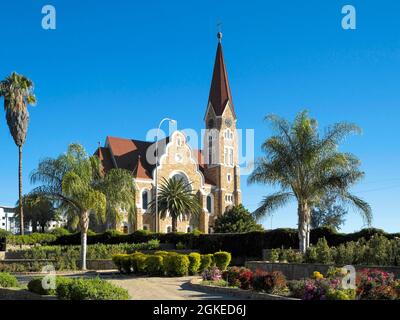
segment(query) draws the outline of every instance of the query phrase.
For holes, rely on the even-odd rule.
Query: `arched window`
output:
[[[147,210],[148,208],[149,198],[149,194],[147,190],[144,190],[142,193],[142,209]]]
[[[208,195],[206,201],[207,199],[207,204],[206,202],[207,208],[207,210],[210,214],[212,211],[212,196],[210,195]]]
[[[213,148],[213,138],[211,134],[208,138],[208,163],[210,166],[213,162],[212,156]]]
[[[192,232],[192,228],[193,227],[189,226],[187,228],[187,233],[188,233]]]
[[[172,233],[172,226],[167,226],[166,231],[168,233]]]

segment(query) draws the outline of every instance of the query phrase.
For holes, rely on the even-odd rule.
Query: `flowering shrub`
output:
[[[322,279],[324,278],[323,274],[322,274],[318,271],[314,271],[312,278],[318,280],[318,279]]]
[[[247,290],[251,288],[252,286],[253,276],[253,272],[246,268],[232,267],[228,269],[223,273],[223,279],[227,281],[229,285],[230,286],[239,287],[242,289]]]
[[[277,271],[269,272],[258,270],[253,274],[253,287],[255,290],[262,291],[269,293],[278,293],[286,288],[286,278],[281,272]]]
[[[361,299],[374,300],[378,299],[389,300],[400,298],[398,287],[398,281],[395,281],[393,273],[390,273],[375,269],[366,269],[359,272],[356,282],[357,286],[357,296]]]
[[[209,270],[205,269],[202,274],[203,281],[218,281],[222,279],[222,273],[219,269],[219,268],[215,266],[210,269]]]

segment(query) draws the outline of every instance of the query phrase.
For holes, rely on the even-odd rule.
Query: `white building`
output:
[[[12,232],[12,233],[16,233],[18,232],[18,228],[15,222],[14,214],[15,212],[15,208],[6,206],[1,206],[0,204],[0,229],[1,229]]]

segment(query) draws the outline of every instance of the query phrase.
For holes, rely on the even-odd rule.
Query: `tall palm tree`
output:
[[[71,144],[68,148],[67,153],[61,155],[55,159],[48,158],[41,161],[38,167],[31,175],[31,180],[33,183],[42,182],[43,184],[33,190],[34,193],[43,195],[52,199],[60,205],[75,213],[79,218],[79,225],[81,233],[81,266],[82,270],[86,270],[87,235],[89,224],[89,219],[90,213],[95,213],[103,220],[106,210],[106,196],[101,192],[97,188],[100,175],[100,165],[98,157],[89,157],[81,145],[75,144]]]
[[[19,171],[18,175],[19,189],[19,202],[20,234],[24,235],[24,221],[22,201],[22,150],[27,134],[29,119],[29,113],[27,107],[28,105],[32,105],[36,103],[36,98],[33,92],[33,82],[25,76],[13,72],[13,73],[0,83],[0,96],[4,96],[4,106],[6,113],[6,118],[9,129],[14,141],[18,148],[19,154]]]
[[[189,187],[190,185],[182,180],[175,177],[168,179],[163,178],[158,195],[158,208],[161,219],[165,219],[169,214],[172,220],[172,232],[177,232],[177,222],[179,218],[192,215],[197,217],[201,211],[201,206],[198,198],[192,192]],[[149,208],[150,212],[155,213],[155,198],[149,204]]]
[[[360,211],[369,226],[372,219],[371,207],[366,202],[349,192],[349,188],[359,181],[365,174],[359,170],[360,161],[353,154],[338,152],[338,145],[348,134],[361,132],[360,128],[354,124],[344,123],[337,123],[327,129],[324,137],[319,137],[317,120],[309,118],[307,111],[303,111],[298,114],[292,124],[277,116],[271,115],[266,117],[272,124],[276,134],[265,141],[262,147],[266,155],[257,161],[255,169],[248,179],[248,183],[257,183],[268,184],[280,188],[280,191],[265,197],[262,201],[259,208],[254,212],[256,218],[267,215],[285,204],[291,199],[297,199],[298,209],[299,248],[304,253],[309,245],[310,232],[311,210],[326,194],[330,193],[335,195],[340,202],[352,205]]]

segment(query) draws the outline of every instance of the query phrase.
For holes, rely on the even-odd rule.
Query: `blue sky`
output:
[[[0,27],[2,31],[2,44],[0,50],[0,79],[14,70],[26,75],[35,81],[38,105],[31,108],[31,122],[24,151],[24,171],[25,191],[30,191],[29,175],[42,157],[59,155],[72,142],[80,142],[91,152],[109,135],[144,139],[147,131],[157,125],[160,119],[167,115],[177,119],[179,129],[192,128],[200,131],[207,101],[216,46],[216,24],[220,19],[223,24],[223,45],[239,128],[253,128],[255,132],[256,156],[261,155],[259,146],[272,132],[262,119],[266,114],[275,113],[290,119],[300,110],[308,109],[313,117],[317,118],[321,127],[340,121],[355,122],[364,129],[363,135],[350,137],[341,148],[353,152],[361,159],[366,179],[352,190],[371,204],[374,215],[373,225],[391,232],[400,231],[400,137],[399,130],[400,108],[400,18],[400,2],[392,0],[368,1],[273,1],[96,1],[16,0],[2,3],[0,14]],[[0,204],[13,205],[17,196],[17,149],[9,135],[2,108],[0,114]],[[274,213],[273,220],[267,218],[263,224],[268,227],[296,227],[296,207],[294,203]],[[243,202],[251,210],[255,209],[262,197],[274,190],[266,186],[248,186],[244,175],[242,179]],[[41,7],[50,3],[57,8],[57,30],[48,31],[41,29]],[[341,7],[346,4],[353,4],[357,11],[357,29],[344,31],[341,27]],[[354,212],[349,212],[343,232],[353,231],[362,228],[362,219]]]

